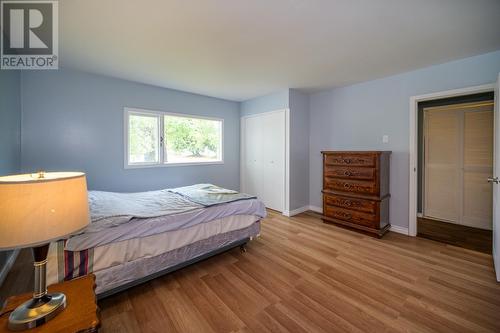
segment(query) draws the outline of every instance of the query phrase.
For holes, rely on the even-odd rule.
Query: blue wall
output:
[[[12,71],[0,70],[0,176],[19,173],[20,167],[20,146],[21,104],[20,81],[20,73],[17,71]],[[7,274],[11,264],[15,258],[12,251],[0,251],[0,286]]]
[[[376,80],[314,94],[310,96],[310,201],[312,205],[321,206],[322,168],[320,150],[355,150],[359,149],[374,150],[392,150],[391,173],[391,224],[408,228],[409,158],[409,98],[416,95],[467,87],[495,82],[500,71],[500,51],[451,62]],[[390,136],[390,142],[386,144],[382,143],[382,137],[385,133]]]
[[[140,191],[205,182],[210,182],[233,189],[239,189],[239,103],[177,91],[71,70],[60,70],[56,71],[23,71],[21,85],[23,94],[22,145],[21,163],[23,171],[30,172],[41,169],[48,170],[81,170],[87,173],[89,189],[116,191]],[[131,169],[124,169],[124,107],[131,107],[224,118],[224,165],[215,165],[166,167]]]
[[[20,168],[20,136],[21,114],[20,76],[19,71],[8,71],[4,70],[0,72],[0,176],[10,174],[17,173]]]
[[[255,114],[288,108],[289,106],[289,88],[278,92],[255,98],[241,102],[240,109],[241,116],[245,116]]]

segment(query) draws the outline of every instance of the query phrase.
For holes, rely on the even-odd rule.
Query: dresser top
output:
[[[343,151],[321,151],[322,154],[344,153],[345,154],[390,154],[393,152],[391,151],[379,151],[381,150],[373,151],[360,151],[362,150],[356,151],[345,151],[341,150]]]

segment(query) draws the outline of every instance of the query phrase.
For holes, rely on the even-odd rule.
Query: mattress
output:
[[[128,222],[108,228],[100,229],[98,223],[93,222],[84,233],[71,237],[66,243],[65,250],[72,251],[80,251],[130,239],[149,236],[169,231],[173,231],[187,228],[215,220],[227,217],[241,215],[253,215],[262,218],[266,216],[266,212],[264,204],[260,200],[254,199],[231,202],[181,213],[149,218],[135,218]]]

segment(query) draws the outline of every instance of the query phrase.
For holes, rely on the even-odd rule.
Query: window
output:
[[[126,163],[125,168],[135,167],[198,164],[206,164],[223,163],[223,119],[218,119],[142,110],[125,108]]]
[[[159,117],[145,114],[131,114],[129,117],[129,164],[138,164],[159,163],[159,123],[158,118]]]

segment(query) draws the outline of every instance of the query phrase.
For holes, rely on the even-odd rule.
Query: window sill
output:
[[[131,164],[133,165],[126,164],[123,169],[132,169],[153,168],[172,167],[193,166],[218,165],[223,165],[225,161],[216,161],[212,162],[193,162],[175,163],[153,164]]]

